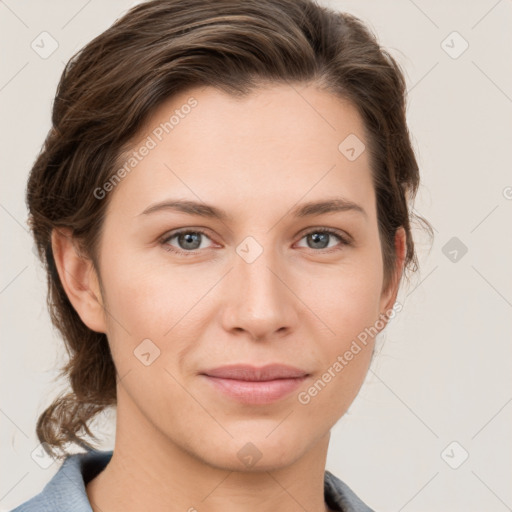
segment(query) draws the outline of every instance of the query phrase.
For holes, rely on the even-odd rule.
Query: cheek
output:
[[[186,354],[200,336],[200,332],[209,319],[210,310],[204,309],[207,302],[201,300],[218,278],[194,272],[190,266],[181,269],[168,265],[146,265],[132,258],[119,258],[110,262],[110,272],[106,273],[104,281],[107,294],[108,339],[119,374],[124,375],[133,370],[140,371],[143,361],[142,355],[147,353],[152,365],[141,371],[162,367],[171,368],[180,367]],[[166,383],[170,376],[162,373],[158,378],[163,378]],[[155,371],[146,373],[156,379]]]
[[[303,296],[307,298],[307,303],[311,310],[322,322],[327,330],[327,339],[336,340],[341,343],[345,342],[355,336],[361,331],[373,324],[377,319],[379,314],[380,294],[382,283],[382,270],[378,259],[370,255],[367,257],[341,264],[335,271],[323,271],[322,275],[316,275],[310,278],[308,284],[308,290],[303,291]],[[331,348],[335,345],[331,343]]]
[[[324,367],[323,371],[312,379],[309,385],[301,390],[297,397],[297,405],[305,423],[310,422],[316,425],[321,425],[325,428],[331,428],[346,412],[356,397],[366,377],[371,357],[371,345],[359,347],[358,353],[352,353],[350,361],[346,359],[346,351],[341,351]]]
[[[173,320],[180,318],[185,312],[185,307],[197,294],[195,283],[183,278],[182,272],[168,266],[145,265],[133,258],[124,259],[119,258],[110,265],[111,270],[106,274],[105,283],[108,293],[107,300],[112,316],[116,315],[124,321],[127,331],[140,333],[146,330],[161,335],[173,325]],[[110,323],[116,328],[115,324]]]
[[[366,274],[355,273],[351,275],[346,274],[338,280],[333,279],[329,286],[323,287],[323,293],[318,289],[311,298],[315,306],[311,308],[319,312],[322,322],[327,326],[321,336],[315,335],[316,353],[320,358],[321,363],[314,379],[307,388],[302,389],[302,394],[298,396],[298,402],[307,414],[312,414],[317,422],[333,425],[346,411],[357,395],[367,374],[374,348],[375,326],[379,316],[379,296],[380,282],[375,281],[375,276],[370,272]]]
[[[323,335],[315,337],[319,353],[321,354],[322,366],[315,388],[307,392],[306,401],[326,404],[330,403],[341,413],[348,407],[357,394],[366,376],[371,359],[376,334],[381,326],[379,322],[379,311],[382,271],[379,254],[368,252],[367,257],[362,257],[356,264],[340,268],[330,279],[313,279],[317,283],[321,283],[322,287],[312,287],[312,291],[309,295],[311,310],[318,316],[325,327]]]

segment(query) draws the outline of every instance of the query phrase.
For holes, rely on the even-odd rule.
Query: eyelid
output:
[[[197,255],[200,251],[204,251],[206,249],[198,249],[194,251],[185,251],[181,249],[169,245],[167,242],[171,239],[181,234],[186,233],[200,233],[205,236],[211,240],[212,238],[208,233],[205,228],[190,228],[179,228],[175,230],[172,230],[163,235],[158,241],[163,245],[165,250],[179,254],[190,255]]]
[[[324,255],[339,252],[354,245],[353,238],[347,233],[338,229],[326,227],[318,227],[314,228],[309,228],[300,234],[299,241],[310,234],[315,233],[326,233],[339,239],[338,245],[321,249],[317,249],[305,247],[302,247],[313,254]]]
[[[311,233],[325,233],[339,238],[341,247],[337,246],[318,250],[317,249],[307,248],[315,253],[324,254],[340,250],[345,246],[353,245],[354,240],[349,234],[341,230],[324,226],[319,226],[317,227],[310,227],[299,233],[299,241]],[[159,240],[162,245],[166,246],[164,250],[187,256],[193,256],[206,249],[199,249],[192,251],[185,251],[170,245],[166,243],[171,239],[183,233],[200,233],[211,240],[212,238],[204,228],[185,227],[187,228],[179,228],[170,231],[163,235]]]
[[[300,233],[301,238],[308,235],[308,234],[320,232],[320,233],[325,232],[334,235],[338,237],[347,244],[351,244],[354,242],[353,238],[350,234],[345,231],[341,230],[337,228],[333,228],[325,226],[315,226],[317,227],[308,228],[304,231]]]

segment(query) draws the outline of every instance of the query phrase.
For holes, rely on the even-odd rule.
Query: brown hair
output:
[[[47,453],[54,457],[66,456],[64,444],[75,443],[87,449],[95,447],[83,439],[84,433],[95,439],[87,424],[98,412],[116,404],[116,371],[105,334],[92,331],[83,323],[70,302],[59,279],[52,252],[51,231],[59,227],[70,228],[84,255],[91,259],[99,275],[98,250],[103,220],[109,197],[99,200],[93,191],[108,181],[118,167],[119,157],[147,119],[165,99],[192,86],[209,85],[234,95],[245,95],[262,83],[313,83],[349,101],[356,107],[364,122],[377,200],[377,211],[384,269],[384,290],[391,283],[395,262],[394,235],[401,225],[408,236],[405,269],[417,270],[417,261],[410,229],[410,206],[419,185],[419,172],[406,124],[405,80],[398,64],[378,43],[372,32],[356,17],[317,5],[313,0],[154,0],[137,5],[73,56],[62,73],[53,106],[52,126],[30,173],[27,189],[29,220],[39,255],[47,270],[48,292],[47,302],[52,321],[64,337],[69,360],[59,373],[69,379],[72,391],[59,397],[39,416],[36,432]],[[425,224],[432,233],[429,223],[415,215]]]

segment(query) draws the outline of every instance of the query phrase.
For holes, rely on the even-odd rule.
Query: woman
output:
[[[419,184],[419,172],[405,121],[405,81],[398,65],[357,18],[321,7],[309,0],[208,1],[204,0],[155,0],[137,5],[79,52],[66,67],[55,98],[51,130],[30,174],[27,192],[31,228],[48,274],[50,312],[69,349],[70,361],[63,370],[71,385],[70,393],[60,397],[38,418],[37,435],[48,455],[66,460],[42,492],[14,510],[135,511],[192,510],[207,511],[371,511],[344,482],[325,470],[330,431],[356,397],[371,362],[375,338],[400,305],[394,304],[403,274],[418,267],[410,227],[410,208]],[[113,405],[117,410],[115,450],[101,452],[83,438],[93,417]],[[70,455],[65,446],[71,442],[86,448],[86,453]]]

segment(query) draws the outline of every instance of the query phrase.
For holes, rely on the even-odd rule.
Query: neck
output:
[[[289,465],[264,466],[259,463],[240,471],[240,461],[235,457],[231,465],[219,456],[220,463],[213,464],[203,459],[186,446],[175,443],[138,413],[118,396],[116,435],[115,447],[111,460],[105,469],[85,486],[93,511],[126,512],[150,510],[157,512],[185,511],[190,512],[274,512],[291,512],[300,509],[312,512],[330,512],[324,500],[324,473],[330,433],[318,440],[314,446]]]

